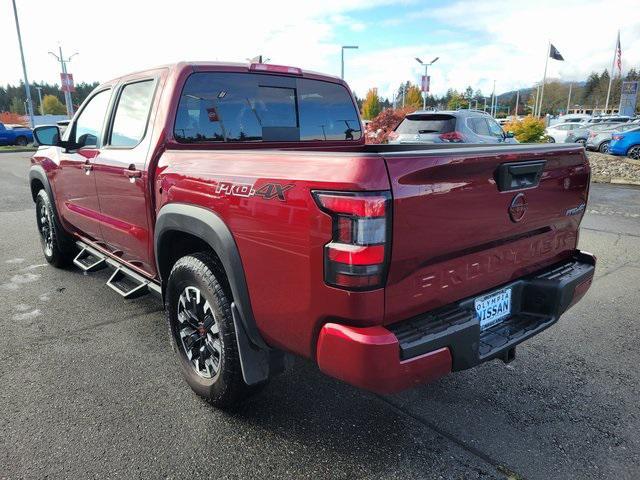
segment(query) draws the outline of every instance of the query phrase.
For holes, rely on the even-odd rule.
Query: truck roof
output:
[[[294,75],[337,83],[346,84],[340,77],[295,67],[264,63],[260,64],[245,62],[196,61],[181,61],[174,63],[161,65],[130,73],[117,77],[102,83],[105,84],[113,84],[133,76],[138,76],[147,72],[151,72],[163,69],[172,70],[174,74],[179,75],[183,70],[204,71],[246,72],[270,73],[281,75]],[[288,68],[292,72],[286,72]],[[258,65],[263,67],[256,67]]]

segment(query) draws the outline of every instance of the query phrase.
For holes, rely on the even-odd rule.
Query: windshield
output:
[[[395,131],[399,134],[419,134],[438,133],[438,134],[451,132],[455,130],[455,117],[450,115],[435,114],[421,115],[417,115],[408,115],[400,124]]]
[[[174,133],[177,140],[184,143],[205,142],[334,140],[351,141],[360,139],[362,134],[357,110],[347,89],[342,85],[324,81],[260,74],[234,73],[211,73],[193,73],[185,84],[177,111]]]

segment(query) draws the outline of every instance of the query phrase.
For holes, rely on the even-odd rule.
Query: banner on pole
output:
[[[619,115],[633,116],[635,113],[635,108],[636,104],[639,85],[640,81],[625,81],[622,83],[621,100],[620,98]]]
[[[61,78],[61,90],[64,92],[75,92],[75,88],[73,79],[73,75],[69,73],[62,73],[60,74]]]
[[[430,90],[430,76],[427,76],[423,75],[422,78],[422,86],[421,91],[424,92],[428,93]]]

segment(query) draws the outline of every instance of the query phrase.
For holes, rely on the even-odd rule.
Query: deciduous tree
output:
[[[367,120],[370,120],[376,117],[381,111],[380,100],[377,93],[377,89],[374,88],[369,90],[363,103],[362,108],[362,117]]]
[[[45,95],[42,102],[44,114],[63,115],[67,113],[66,108],[62,103],[56,96],[52,95]]]

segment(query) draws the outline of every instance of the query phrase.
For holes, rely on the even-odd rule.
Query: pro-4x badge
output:
[[[257,189],[255,189],[253,184],[223,182],[219,182],[216,187],[215,193],[219,194],[244,197],[260,196],[267,200],[275,199],[276,198],[281,201],[286,201],[285,192],[294,187],[294,184],[288,184],[268,183],[261,186]]]

